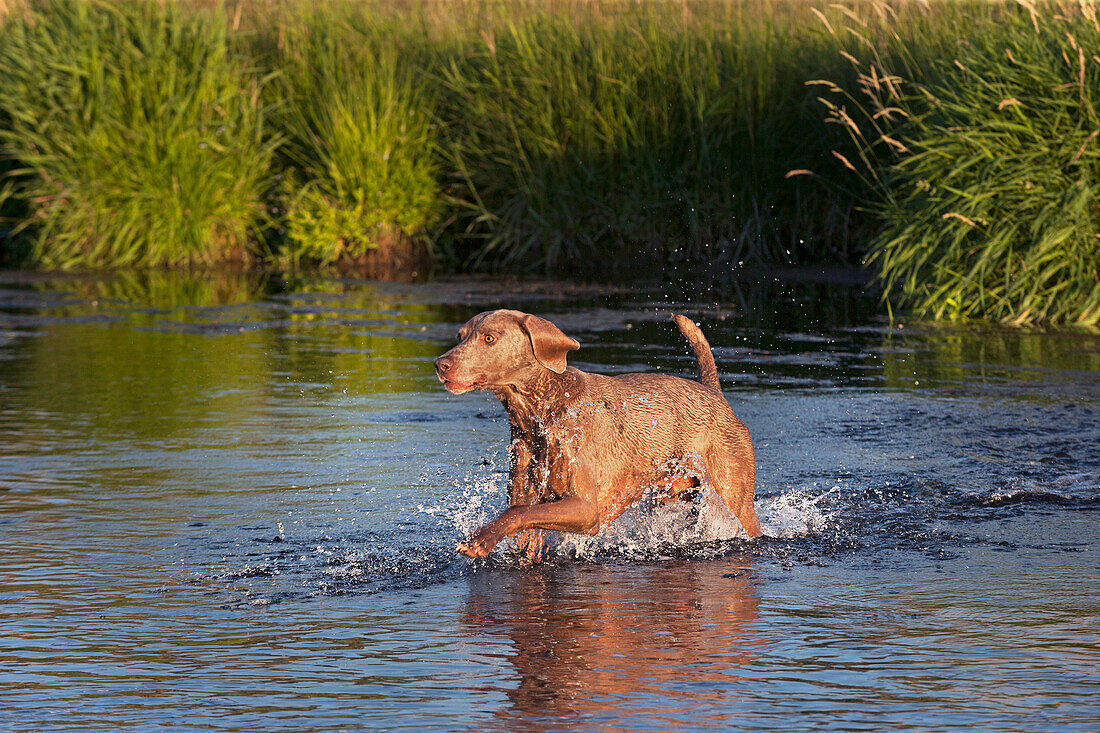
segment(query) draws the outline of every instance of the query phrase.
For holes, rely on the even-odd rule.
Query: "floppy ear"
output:
[[[521,327],[526,331],[530,338],[534,355],[538,362],[552,371],[559,374],[564,372],[566,368],[566,355],[568,351],[578,349],[580,343],[565,335],[559,328],[549,321],[526,313],[520,321]]]

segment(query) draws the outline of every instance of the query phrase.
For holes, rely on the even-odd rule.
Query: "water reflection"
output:
[[[738,672],[754,661],[767,640],[757,625],[760,597],[751,559],[731,556],[721,560],[634,566],[580,566],[507,573],[479,572],[469,579],[469,592],[462,623],[471,639],[504,636],[511,651],[507,658],[518,678],[518,685],[506,693],[510,704],[496,713],[502,729],[524,729],[550,719],[567,727],[570,721],[605,721],[594,728],[617,729],[625,718],[649,720],[653,726],[706,718],[706,712],[735,703],[743,681]],[[727,716],[714,716],[717,723]]]

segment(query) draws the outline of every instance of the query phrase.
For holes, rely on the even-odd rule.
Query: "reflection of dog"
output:
[[[504,645],[514,676],[506,673],[508,705],[499,707],[500,724],[484,727],[511,730],[538,730],[550,719],[558,729],[615,730],[641,728],[673,730],[697,726],[705,714],[720,712],[722,719],[713,721],[718,729],[729,729],[730,710],[739,706],[737,691],[749,683],[739,678],[743,669],[754,662],[770,639],[758,622],[761,597],[749,560],[733,555],[719,560],[632,565],[599,565],[552,567],[531,573],[474,573],[467,578],[469,590],[461,624],[471,646]]]
[[[501,401],[511,422],[509,508],[457,548],[471,557],[486,556],[500,540],[526,530],[556,530],[592,534],[605,527],[650,488],[663,488],[676,495],[691,491],[703,475],[752,537],[762,534],[753,507],[755,472],[751,435],[723,398],[710,346],[697,326],[684,316],[672,316],[698,358],[701,383],[661,374],[628,374],[614,377],[587,373],[566,365],[566,354],[580,345],[547,320],[513,310],[499,310],[475,315],[459,332],[460,343],[435,361],[438,376],[448,390],[456,395],[475,389],[490,389]],[[541,557],[542,531],[534,531],[521,540],[531,561]]]

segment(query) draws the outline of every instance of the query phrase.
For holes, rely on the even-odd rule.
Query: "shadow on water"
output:
[[[1089,332],[887,322],[860,282],[766,276],[741,280],[735,292],[683,293],[479,278],[407,283],[244,273],[75,277],[0,273],[0,664],[0,727],[41,730],[194,722],[194,727],[449,729],[538,727],[711,728],[733,713],[747,729],[776,730],[810,718],[849,728],[903,724],[917,714],[940,728],[1087,729],[1096,645],[1083,628],[1100,610],[1095,522],[1100,490],[1100,336]],[[599,538],[562,537],[548,566],[522,571],[503,554],[477,564],[456,555],[454,544],[503,508],[508,425],[499,403],[482,392],[454,398],[440,388],[431,366],[469,316],[501,305],[539,313],[582,342],[573,364],[602,373],[658,370],[693,378],[695,362],[667,315],[675,309],[698,320],[712,343],[726,396],[753,433],[758,463],[757,509],[768,539],[751,543],[705,506],[658,507],[643,501]]]

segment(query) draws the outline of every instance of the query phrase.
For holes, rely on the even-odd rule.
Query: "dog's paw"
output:
[[[481,546],[471,542],[461,542],[456,545],[457,552],[461,554],[473,558],[486,557],[492,548],[487,549]]]
[[[516,531],[516,508],[513,507],[479,530],[464,542],[458,544],[456,548],[460,553],[471,557],[486,557],[500,541]]]
[[[472,558],[487,557],[501,538],[494,533],[486,530],[490,529],[487,526],[472,537],[463,542],[458,543],[456,547],[457,552]]]

